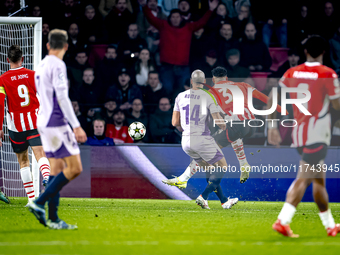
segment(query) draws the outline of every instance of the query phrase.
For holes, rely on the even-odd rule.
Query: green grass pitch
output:
[[[12,198],[12,204],[0,203],[0,254],[124,254],[221,254],[289,254],[338,254],[340,247],[340,235],[336,237],[327,237],[318,215],[316,205],[312,203],[301,203],[291,225],[295,233],[301,234],[299,239],[288,239],[272,231],[271,226],[276,219],[283,203],[277,202],[240,202],[230,210],[223,210],[217,201],[209,201],[211,210],[203,210],[195,204],[195,201],[153,200],[101,199],[90,199],[62,198],[59,213],[60,217],[67,222],[78,225],[79,230],[51,230],[44,228],[24,206],[27,198]],[[331,207],[336,222],[340,222],[340,204],[332,203]]]

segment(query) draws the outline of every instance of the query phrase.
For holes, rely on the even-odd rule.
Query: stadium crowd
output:
[[[324,64],[332,68],[340,75],[340,6],[336,1],[262,0],[105,0],[25,0],[28,7],[15,16],[43,17],[42,34],[43,38],[42,57],[47,54],[46,44],[49,31],[54,28],[66,29],[69,36],[69,48],[64,59],[67,66],[70,89],[69,93],[76,114],[83,128],[91,138],[90,143],[109,145],[134,142],[127,133],[127,126],[136,120],[144,123],[147,129],[147,136],[141,141],[151,143],[180,143],[181,131],[171,126],[172,106],[178,93],[190,88],[190,75],[193,70],[200,69],[210,78],[212,68],[220,65],[226,66],[230,80],[245,81],[268,95],[273,87],[278,86],[278,80],[288,68],[304,62],[303,41],[313,34],[319,34],[330,43],[324,58]],[[285,48],[288,52],[287,61],[273,71],[270,48]],[[340,145],[340,114],[331,109],[332,119],[332,145]],[[8,16],[20,9],[19,0],[1,0],[0,16]],[[246,144],[265,144],[266,140],[264,127],[257,130],[254,136],[245,141]],[[284,145],[289,145],[291,141],[289,128],[281,128],[281,133]],[[256,73],[265,75],[266,82],[263,86],[256,82]],[[256,109],[266,106],[256,102]],[[286,118],[292,118],[292,109],[288,109],[291,115]]]

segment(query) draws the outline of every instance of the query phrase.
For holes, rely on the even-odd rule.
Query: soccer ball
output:
[[[139,122],[135,122],[131,123],[128,129],[128,132],[130,136],[133,140],[140,140],[145,137],[146,132],[146,128],[143,123]]]

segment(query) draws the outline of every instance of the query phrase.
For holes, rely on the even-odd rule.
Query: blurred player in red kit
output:
[[[322,38],[318,36],[312,36],[306,41],[305,48],[305,52],[307,60],[304,64],[288,69],[281,79],[280,84],[281,87],[300,88],[310,92],[311,97],[309,101],[302,105],[305,109],[293,105],[294,117],[297,123],[292,132],[293,146],[296,147],[301,156],[300,167],[296,178],[288,190],[285,203],[279,215],[277,220],[273,225],[273,229],[285,236],[292,237],[299,237],[294,234],[289,225],[296,211],[297,206],[303,197],[308,186],[313,182],[313,192],[314,200],[320,211],[319,215],[322,222],[327,231],[328,236],[336,236],[340,231],[340,225],[335,223],[331,211],[328,206],[328,194],[325,187],[325,183],[326,173],[323,168],[324,160],[326,156],[331,137],[330,127],[331,121],[329,110],[329,102],[336,110],[340,110],[340,89],[337,74],[331,69],[323,65],[322,62],[326,47],[326,41]],[[277,146],[282,142],[277,127],[273,126],[268,129],[268,142]],[[303,93],[290,93],[290,98],[293,99],[304,97]],[[269,117],[275,119],[275,112]]]

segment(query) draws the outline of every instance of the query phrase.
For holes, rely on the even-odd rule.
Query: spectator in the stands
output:
[[[126,118],[128,126],[132,123],[135,122],[139,122],[143,123],[146,128],[147,131],[149,127],[148,125],[149,123],[149,119],[147,114],[145,113],[143,104],[141,100],[139,99],[135,99],[132,104],[132,106],[130,110],[128,112]],[[149,132],[146,132],[146,133],[143,139],[135,142],[149,142]]]
[[[207,33],[212,36],[217,36],[218,34],[218,28],[220,28],[222,24],[229,23],[230,25],[232,21],[230,17],[229,19],[228,12],[228,10],[226,5],[225,4],[221,2],[215,10],[212,16],[208,22],[205,28]]]
[[[104,18],[108,15],[115,5],[118,4],[118,0],[100,0],[100,2],[98,8],[99,11]],[[132,6],[130,0],[127,0],[126,3],[126,8],[132,13],[133,11]],[[122,4],[121,2],[120,4]]]
[[[160,31],[160,60],[162,64],[160,71],[163,85],[166,90],[170,95],[173,91],[175,86],[179,87],[183,85],[186,80],[190,77],[189,59],[191,39],[193,33],[204,26],[210,17],[213,10],[218,6],[218,0],[209,1],[210,10],[198,21],[186,23],[181,16],[181,12],[177,9],[172,10],[168,18],[168,21],[162,20],[154,16],[151,11],[146,5],[146,0],[140,0],[140,4],[144,5],[143,10],[144,13],[151,25],[155,26]]]
[[[208,50],[212,48],[211,43],[212,43],[210,39],[205,33],[205,30],[206,29],[202,28],[194,32],[191,43],[190,52],[190,66],[191,72],[197,69],[199,64],[205,57],[205,55]]]
[[[202,71],[206,74],[207,78],[211,74],[211,70],[218,66],[222,65],[221,64],[218,59],[216,50],[212,49],[208,51],[207,51],[205,55],[205,57],[203,60],[202,59],[198,65],[198,69]]]
[[[78,14],[77,12],[79,7],[77,2],[74,0],[65,0],[61,2],[62,4],[60,12],[60,17],[57,22],[57,23],[59,27],[67,29],[67,25],[74,21],[78,19]]]
[[[105,40],[104,29],[104,25],[102,16],[99,14],[97,14],[95,8],[91,5],[86,5],[83,17],[79,21],[81,33],[85,43],[91,44],[96,43],[100,43],[104,41]]]
[[[159,102],[159,106],[155,113],[150,116],[150,123],[149,128],[150,132],[153,142],[158,143],[179,143],[180,141],[180,136],[175,132],[175,128],[173,127],[171,123],[172,117],[172,112],[170,102],[168,98],[164,97],[165,98],[161,98]]]
[[[119,43],[117,51],[118,51],[118,59],[122,62],[129,68],[133,67],[139,56],[139,52],[143,49],[148,47],[147,46],[146,40],[140,37],[137,24],[133,23],[128,26],[127,33],[126,37]]]
[[[83,74],[84,70],[90,67],[88,63],[88,58],[87,53],[85,49],[79,49],[75,57],[75,61],[71,62],[68,66],[68,78],[70,79],[71,83],[71,88],[74,89],[78,90],[81,85],[83,82]]]
[[[142,38],[146,39],[146,38],[148,34],[151,29],[151,25],[150,24],[147,20],[143,12],[139,12],[137,18],[137,22],[139,33]],[[150,9],[153,15],[157,17],[158,18],[165,20],[167,19],[167,17],[162,11],[160,7],[158,7],[157,0],[147,0],[147,5]]]
[[[82,106],[82,110],[87,113],[87,118],[93,118],[96,112],[100,112],[102,100],[101,101],[102,92],[95,80],[94,72],[92,68],[88,68],[84,70],[83,75],[83,83],[79,90],[79,102]]]
[[[148,80],[148,85],[146,86],[142,89],[143,95],[143,99],[145,107],[144,107],[146,112],[149,113],[154,113],[154,112],[157,108],[158,103],[161,98],[166,97],[167,94],[165,90],[160,82],[158,73],[154,71],[150,72],[149,71]]]
[[[297,49],[293,48],[288,51],[288,59],[285,63],[280,66],[275,74],[276,77],[281,78],[286,71],[290,68],[294,67],[298,65],[300,60],[300,57],[298,53]]]
[[[292,19],[288,24],[288,45],[293,47],[300,44],[304,39],[308,37],[308,35],[312,34],[313,26],[313,24],[311,16],[308,8],[306,5],[302,5],[298,12]]]
[[[229,18],[233,18],[237,16],[237,14],[234,7],[234,1],[232,0],[221,0],[221,3],[224,3],[227,8],[227,14]]]
[[[337,73],[339,76],[340,74],[340,24],[339,22],[338,28],[332,39],[330,41],[330,56],[334,69]]]
[[[250,72],[248,68],[243,67],[239,65],[240,59],[240,51],[237,49],[230,49],[226,54],[226,59],[228,64],[226,70],[227,68],[228,78],[229,80],[237,82],[242,82],[249,78],[250,76]]]
[[[84,51],[87,46],[79,34],[79,27],[77,23],[72,23],[69,25],[68,32],[68,49],[64,57],[64,60],[67,65],[71,65],[75,60],[76,56],[79,51]]]
[[[83,129],[87,134],[88,135],[90,134],[89,129],[89,123],[91,123],[87,121],[87,117],[83,115],[81,111],[80,110],[79,104],[77,100],[75,98],[71,98],[71,101],[75,115],[76,115],[78,120],[80,124]]]
[[[104,106],[104,107],[101,112],[100,111],[102,117],[106,122],[108,124],[113,124],[113,113],[116,108],[117,108],[117,104],[115,100],[109,97],[106,97],[104,101],[105,101]]]
[[[138,85],[132,84],[131,85],[131,80],[130,75],[127,69],[126,68],[122,68],[119,72],[118,77],[118,86],[114,85],[115,86],[110,86],[108,90],[107,91],[106,96],[115,99],[116,103],[120,105],[120,109],[125,110],[129,109],[130,108],[132,103],[135,98],[139,98],[142,99],[142,94],[140,89]]]
[[[137,61],[135,65],[136,79],[137,84],[142,86],[146,86],[147,84],[148,79],[148,75],[150,71],[155,71],[156,68],[154,63],[150,55],[150,53],[148,49],[142,49],[139,54],[139,58]]]
[[[226,53],[231,49],[237,49],[239,45],[239,41],[235,38],[233,36],[233,30],[231,24],[227,23],[220,25],[219,36],[217,42],[217,51],[219,54],[219,60],[225,65],[227,64],[225,60]]]
[[[88,137],[87,141],[85,144],[85,145],[96,146],[114,146],[115,144],[113,138],[106,137],[105,132],[105,128],[106,124],[104,119],[103,119],[98,118],[94,119],[92,123],[93,129],[93,135]]]
[[[250,4],[249,0],[239,0],[235,6],[236,12],[237,12],[237,16],[232,21],[234,33],[234,37],[238,39],[239,38],[241,38],[244,34],[245,28],[248,23],[254,23],[254,19],[251,14],[250,8]]]
[[[128,131],[128,126],[124,125],[125,123],[125,116],[124,111],[118,108],[116,108],[113,113],[113,124],[106,124],[106,130],[105,135],[108,137],[113,138],[115,144],[132,143],[133,143],[133,139],[129,136]]]
[[[32,16],[35,17],[43,17],[41,11],[41,7],[38,5],[34,5],[32,9]]]
[[[335,10],[332,2],[330,1],[326,1],[324,5],[324,11],[320,18],[318,18],[316,23],[314,24],[317,26],[318,30],[318,34],[325,38],[327,40],[331,39],[336,31],[339,20],[339,18]]]
[[[268,71],[272,63],[272,59],[270,55],[269,51],[267,47],[262,40],[258,40],[256,35],[257,31],[254,24],[248,23],[245,29],[245,38],[240,42],[239,47],[241,57],[240,61],[240,65],[250,69],[251,72],[258,71]]]
[[[287,1],[283,1],[261,0],[261,6],[265,6],[265,8],[261,8],[261,19],[264,24],[262,29],[263,41],[268,47],[273,45],[273,39],[272,34],[275,33],[279,44],[274,45],[277,46],[287,48],[287,20],[290,15],[289,8],[292,8]]]
[[[126,118],[128,126],[132,123],[135,122],[140,122],[144,124],[147,128],[148,122],[148,116],[144,113],[143,109],[143,105],[142,100],[141,100],[137,98],[134,100],[133,100],[131,109],[129,110],[127,115]]]
[[[17,4],[15,0],[6,0],[1,2],[3,3],[0,9],[0,16],[8,16],[12,14],[19,9],[19,5]]]
[[[96,67],[95,72],[96,76],[98,79],[99,83],[100,83],[105,87],[106,87],[105,91],[112,85],[117,84],[118,80],[118,72],[120,64],[119,63],[117,59],[117,47],[114,45],[109,45],[107,49],[104,57],[102,61],[100,61]]]
[[[104,22],[105,22],[106,29],[108,33],[108,39],[109,43],[113,43],[117,44],[119,42],[126,36],[126,32],[130,23],[133,22],[133,16],[131,12],[127,7],[127,0],[116,0],[116,4],[115,5],[108,14],[105,18]]]
[[[49,23],[45,22],[43,22],[42,27],[42,60],[48,53],[47,47],[46,45],[48,41],[48,35],[50,31],[50,28]]]
[[[199,20],[198,19],[197,15],[191,11],[191,8],[189,0],[179,0],[178,3],[178,8],[180,11],[182,19],[188,22]]]

